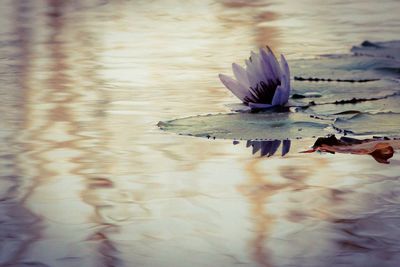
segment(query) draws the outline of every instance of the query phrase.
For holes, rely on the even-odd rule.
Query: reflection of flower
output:
[[[260,149],[260,157],[267,156],[269,157],[274,155],[277,151],[282,141],[282,156],[286,155],[289,151],[290,149],[291,141],[288,139],[284,140],[260,140],[262,141],[254,140],[248,140],[246,144],[246,147],[252,147],[252,153],[253,155],[257,153]]]
[[[244,103],[248,105],[252,108],[268,108],[274,106],[282,106],[288,102],[290,91],[290,74],[288,65],[283,55],[281,55],[281,66],[278,62],[275,56],[268,46],[267,49],[261,48],[259,54],[252,52],[249,60],[245,60],[246,66],[246,70],[234,62],[232,65],[233,72],[237,80],[235,80],[228,76],[220,74],[219,77],[223,84],[236,96]]]

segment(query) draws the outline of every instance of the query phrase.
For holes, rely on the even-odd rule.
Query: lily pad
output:
[[[314,82],[324,80],[334,82],[367,82],[371,80],[377,80],[387,78],[399,77],[400,73],[400,61],[389,58],[365,56],[347,55],[328,55],[313,59],[302,59],[290,61],[291,72],[297,80],[309,80]]]
[[[305,112],[312,114],[316,114],[328,116],[334,116],[353,113],[387,113],[389,112],[400,113],[400,95],[395,95],[389,97],[371,101],[364,101],[358,102],[354,104],[350,103],[344,104],[330,104],[310,106]]]
[[[280,113],[232,113],[226,114],[204,115],[190,117],[163,122],[159,122],[158,125],[161,129],[183,135],[202,137],[227,139],[262,140],[270,140],[297,139],[305,137],[311,137],[319,135],[323,135],[327,133],[323,130],[328,127],[332,122],[331,120],[325,120],[313,118],[309,114],[301,113],[284,112]]]
[[[312,59],[305,59],[295,60],[290,62],[291,67],[291,71],[295,77],[295,79],[315,82],[323,80],[325,81],[348,82],[367,82],[371,80],[378,80],[386,78],[396,78],[400,77],[400,41],[374,42],[365,41],[359,46],[355,46],[350,50],[354,53],[349,55],[344,54],[340,55],[327,55]]]
[[[348,118],[339,118],[334,122],[334,127],[343,131],[348,132],[354,135],[379,135],[392,137],[396,137],[400,136],[400,113],[395,113],[392,112],[388,113],[376,113],[378,114],[360,113],[355,115]]]
[[[304,82],[294,81],[293,86],[293,94],[305,96],[304,98],[297,98],[296,101],[303,104],[313,101],[318,104],[321,103],[331,103],[345,101],[349,101],[353,99],[374,99],[381,98],[395,94],[400,93],[400,83],[394,80],[379,80],[363,83],[349,83],[327,82]],[[320,97],[316,98],[307,96],[312,93],[313,94],[319,93]]]
[[[360,55],[365,55],[377,57],[381,57],[400,60],[400,40],[395,40],[397,41],[375,42],[365,41],[359,46],[355,46],[350,50],[354,53]]]
[[[353,47],[352,51],[361,55],[331,55],[313,59],[299,60],[292,62],[292,73],[297,77],[293,83],[293,94],[292,104],[302,106],[312,103],[312,105],[306,112],[316,114],[329,115],[344,112],[351,110],[362,112],[392,111],[397,112],[398,108],[398,104],[391,99],[394,98],[400,94],[400,82],[395,78],[399,77],[400,63],[396,58],[400,48],[400,42],[394,40],[393,42],[375,43],[365,42],[359,47]],[[307,96],[320,93],[321,97],[317,98]]]

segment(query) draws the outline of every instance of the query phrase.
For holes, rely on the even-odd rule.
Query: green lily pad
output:
[[[398,80],[400,67],[400,61],[396,59],[399,52],[400,43],[396,41],[390,42],[375,43],[365,42],[359,47],[353,47],[352,51],[358,55],[333,55],[312,59],[296,60],[291,62],[292,72],[296,78],[293,83],[292,89],[294,97],[291,104],[301,106],[312,104],[306,112],[314,114],[326,115],[330,115],[347,111],[352,110],[360,112],[398,112],[398,102],[391,100],[394,98],[398,100],[398,96],[400,93],[400,84]],[[308,96],[320,95],[319,98]]]
[[[381,57],[395,59],[400,60],[400,40],[395,40],[397,41],[375,42],[365,41],[359,46],[355,46],[350,50],[354,53],[360,55],[365,55],[377,57]]]
[[[347,104],[331,104],[310,106],[305,112],[312,114],[316,114],[328,116],[332,115],[333,116],[340,115],[344,113],[387,113],[389,112],[400,113],[400,95],[395,95],[389,97],[371,101],[364,101],[358,102],[354,104],[349,103]]]
[[[293,86],[293,94],[304,96],[304,98],[297,98],[296,102],[304,104],[308,103],[312,101],[318,104],[323,103],[329,103],[349,101],[353,99],[374,99],[381,98],[395,94],[400,94],[400,83],[393,80],[378,80],[364,83],[350,83],[328,82],[304,82],[294,81]],[[308,94],[312,96],[319,93],[320,97],[308,97]]]
[[[378,135],[391,137],[395,137],[400,136],[400,113],[395,113],[391,112],[389,113],[376,113],[378,114],[360,113],[355,115],[348,118],[339,118],[335,121],[334,126],[336,128],[354,135]]]
[[[302,59],[290,61],[291,74],[298,80],[311,78],[312,83],[317,81],[313,78],[323,79],[326,81],[337,82],[338,79],[341,83],[346,82],[355,82],[359,81],[363,82],[367,82],[371,80],[377,80],[385,78],[394,78],[400,76],[400,61],[389,58],[366,56],[344,55],[331,55],[327,56],[323,56],[313,59]]]
[[[253,140],[257,139],[262,140],[270,140],[297,139],[305,137],[310,137],[323,135],[327,133],[324,129],[332,123],[332,121],[312,118],[310,115],[303,113],[282,112],[280,113],[236,113],[195,116],[157,123],[161,129],[183,135],[212,138],[231,139]]]

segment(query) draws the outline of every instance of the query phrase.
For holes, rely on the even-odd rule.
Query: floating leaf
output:
[[[345,101],[350,101],[353,99],[375,99],[384,97],[395,94],[400,93],[400,83],[393,80],[380,80],[364,83],[348,83],[326,82],[310,83],[312,82],[294,82],[293,87],[293,93],[304,97],[297,97],[294,101],[304,104],[314,101],[316,103],[331,103]]]
[[[332,136],[318,138],[313,146],[311,150],[304,151],[301,153],[309,153],[317,151],[323,152],[334,153],[345,153],[361,155],[371,155],[377,162],[382,163],[388,164],[389,163],[388,159],[392,157],[395,149],[400,149],[400,140],[384,138],[360,139],[351,138],[347,137],[342,137],[338,140],[334,135],[330,135]]]
[[[372,56],[377,57],[381,57],[400,60],[400,41],[398,40],[396,41],[376,42],[364,41],[360,46],[356,46],[351,49],[352,52],[356,54]]]
[[[324,129],[333,121],[313,118],[306,114],[300,113],[283,112],[281,113],[236,113],[196,116],[179,119],[163,122],[159,122],[158,126],[162,129],[184,135],[213,138],[255,140],[253,139],[270,140],[274,140],[293,139],[307,137],[311,137],[325,134]]]
[[[392,96],[372,101],[364,101],[358,102],[354,104],[349,103],[347,104],[334,104],[320,105],[312,106],[305,111],[312,114],[329,115],[342,115],[348,113],[387,113],[389,112],[400,113],[400,95]]]
[[[400,113],[395,113],[389,112],[391,113],[376,113],[378,114],[360,113],[355,115],[348,118],[339,118],[334,122],[334,127],[343,131],[351,133],[355,135],[371,135],[394,136],[400,136]]]
[[[367,56],[341,55],[330,55],[312,59],[303,59],[290,61],[291,72],[292,72],[296,80],[302,80],[315,82],[323,80],[329,82],[334,82],[347,83],[356,82],[365,83],[369,81],[382,79],[385,78],[394,78],[399,77],[400,61],[389,58],[382,58]]]

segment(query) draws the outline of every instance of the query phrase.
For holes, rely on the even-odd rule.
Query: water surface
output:
[[[230,73],[230,62],[241,62],[252,49],[268,44],[278,53],[285,52],[289,61],[329,53],[347,53],[352,46],[366,40],[384,40],[399,39],[398,1],[290,1],[188,0],[147,1],[99,0],[75,1],[48,0],[28,1],[1,0],[0,21],[0,204],[0,266],[259,266],[395,266],[400,260],[399,174],[400,158],[396,153],[388,165],[380,164],[367,155],[335,154],[298,154],[314,143],[313,139],[293,140],[290,153],[284,156],[258,157],[242,142],[236,145],[228,140],[212,140],[174,135],[158,130],[157,122],[185,116],[230,111],[226,104],[238,101],[218,82],[217,73]]]

